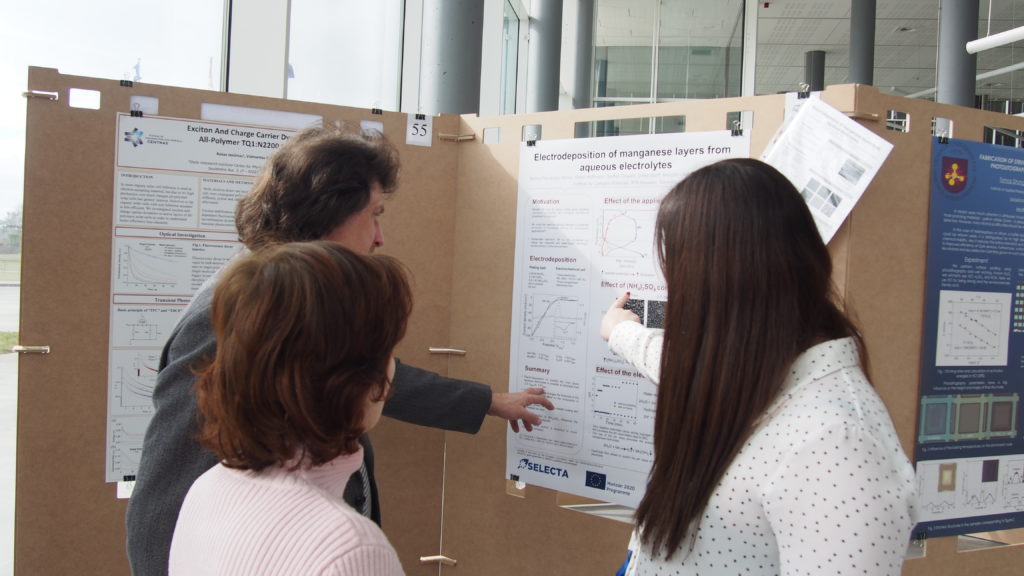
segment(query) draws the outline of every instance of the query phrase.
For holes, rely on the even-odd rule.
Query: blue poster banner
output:
[[[935,138],[932,148],[925,310],[916,445],[917,479],[920,503],[920,522],[914,533],[919,537],[945,536],[1022,527],[1024,523],[1024,441],[1021,434],[1021,396],[1024,389],[1024,150],[963,140]]]

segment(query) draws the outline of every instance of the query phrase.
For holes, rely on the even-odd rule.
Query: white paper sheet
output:
[[[789,178],[804,197],[811,211],[823,240],[829,242],[845,219],[852,210],[892,149],[892,144],[859,124],[820,99],[808,98],[800,107],[799,111],[767,147],[761,159],[772,165]]]
[[[152,398],[161,348],[198,287],[240,248],[233,217],[237,199],[251,187],[253,179],[271,153],[289,138],[294,131],[251,126],[149,116],[137,117],[122,114],[118,118],[115,175],[110,306],[106,482],[118,482],[135,476],[143,436],[153,411]]]

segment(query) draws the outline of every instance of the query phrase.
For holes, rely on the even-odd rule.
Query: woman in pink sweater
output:
[[[393,376],[392,350],[404,334],[412,303],[406,270],[395,260],[385,256],[356,254],[330,241],[275,245],[240,257],[222,273],[213,300],[213,321],[218,343],[216,356],[200,369],[197,393],[201,413],[199,441],[219,456],[220,463],[197,479],[189,491],[179,515],[172,542],[169,567],[170,575],[403,575],[398,557],[379,527],[341,500],[345,484],[363,461],[358,437],[377,423]]]

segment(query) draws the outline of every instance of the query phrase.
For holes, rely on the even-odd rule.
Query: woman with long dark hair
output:
[[[831,280],[831,259],[801,195],[780,172],[758,160],[732,159],[706,166],[684,179],[663,199],[656,222],[655,241],[668,292],[664,330],[645,329],[624,306],[626,296],[618,299],[603,319],[601,331],[612,351],[630,361],[659,384],[654,431],[654,461],[645,495],[639,507],[627,574],[899,574],[915,517],[914,471],[902,449],[887,410],[868,380],[867,352],[860,332],[841,307]]]

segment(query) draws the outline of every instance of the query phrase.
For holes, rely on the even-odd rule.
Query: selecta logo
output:
[[[543,464],[532,462],[527,458],[521,458],[517,467],[518,470],[525,470],[554,476],[562,478],[569,478],[568,471],[558,467],[554,467]]]

